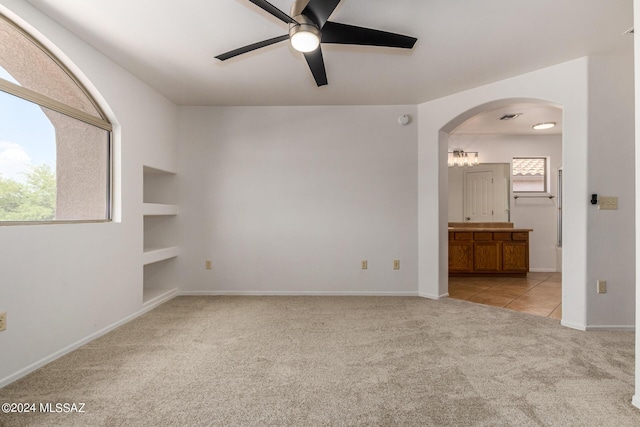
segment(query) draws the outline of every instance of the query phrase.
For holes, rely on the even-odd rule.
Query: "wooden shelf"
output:
[[[165,204],[149,203],[143,203],[143,216],[169,216],[178,214],[178,205]]]
[[[146,265],[154,263],[173,258],[178,256],[178,247],[167,247],[165,248],[145,248],[143,255],[143,265]]]

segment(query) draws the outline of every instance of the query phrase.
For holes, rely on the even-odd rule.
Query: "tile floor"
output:
[[[526,278],[486,277],[449,277],[449,297],[513,310],[552,318],[561,320],[562,309],[561,305],[562,285],[562,278],[561,273],[528,273]]]

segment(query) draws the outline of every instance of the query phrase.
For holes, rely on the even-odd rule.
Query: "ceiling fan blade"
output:
[[[223,61],[245,53],[264,47],[289,39],[289,34],[285,35],[266,40],[249,45],[227,52],[222,54],[214,57],[222,61]]]
[[[315,51],[304,53],[305,58],[316,82],[318,87],[323,86],[328,84],[326,72],[321,48],[319,46]]]
[[[416,38],[399,34],[361,27],[327,21],[322,29],[322,43],[362,45],[380,46],[412,49],[417,40]]]
[[[310,0],[306,7],[304,9],[302,14],[310,18],[321,28],[324,26],[328,19],[335,9],[341,0]]]
[[[286,23],[299,24],[294,19],[267,1],[265,0],[248,0],[264,10],[279,19]]]

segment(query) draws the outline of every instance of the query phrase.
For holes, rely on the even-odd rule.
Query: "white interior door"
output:
[[[465,171],[464,217],[465,221],[476,222],[493,222],[494,210],[493,171]]]

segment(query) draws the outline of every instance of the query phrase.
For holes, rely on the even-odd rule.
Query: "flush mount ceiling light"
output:
[[[533,126],[532,128],[535,130],[543,130],[550,129],[556,126],[556,123],[554,122],[542,122],[544,123],[539,123]]]

